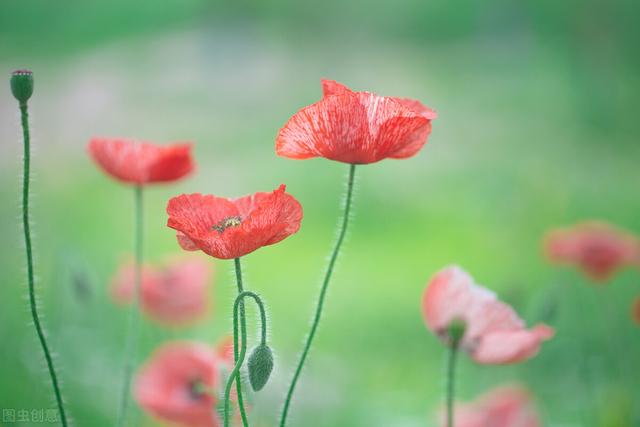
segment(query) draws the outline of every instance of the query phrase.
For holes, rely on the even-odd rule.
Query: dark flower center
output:
[[[211,227],[212,230],[216,230],[220,233],[224,232],[227,228],[234,227],[241,225],[241,216],[230,216],[225,218],[216,224]]]
[[[189,382],[188,390],[190,398],[195,401],[202,399],[207,393],[206,391],[206,387],[203,381],[199,379],[194,379]]]

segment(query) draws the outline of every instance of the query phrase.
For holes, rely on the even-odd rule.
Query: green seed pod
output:
[[[248,360],[248,364],[249,380],[254,391],[259,391],[266,385],[274,366],[273,354],[269,346],[265,344],[259,344],[253,351]]]
[[[30,70],[17,70],[12,73],[10,81],[11,91],[14,96],[21,104],[25,104],[32,95],[34,87],[33,74]]]

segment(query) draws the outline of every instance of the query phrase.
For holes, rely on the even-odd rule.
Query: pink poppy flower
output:
[[[604,282],[612,278],[617,271],[625,267],[633,266],[638,267],[640,263],[640,240],[632,234],[604,222],[591,221],[577,224],[575,226],[553,230],[546,235],[544,241],[544,251],[548,259],[553,263],[575,265],[579,267],[587,277],[597,282]]]
[[[448,328],[453,320],[462,320],[466,326],[460,345],[478,364],[507,364],[521,362],[534,356],[538,352],[542,342],[552,337],[555,331],[544,323],[527,330],[523,321],[510,306],[498,300],[495,294],[487,289],[475,284],[471,276],[460,268],[453,266],[441,270],[432,278],[425,291],[422,302],[423,314],[428,328],[444,341],[448,342]]]
[[[322,80],[324,96],[322,100],[304,108],[291,117],[278,134],[276,141],[276,153],[281,156],[296,159],[304,159],[320,157],[351,164],[365,164],[377,162],[386,158],[402,159],[412,157],[424,146],[431,132],[431,120],[436,119],[436,113],[417,101],[393,97],[385,97],[367,92],[354,92],[345,86],[334,81]]]
[[[150,318],[162,324],[174,326],[181,326],[192,323],[203,317],[208,309],[208,286],[212,274],[210,264],[200,259],[176,259],[161,265],[154,266],[148,265],[143,266],[140,294],[140,305],[143,312]],[[134,264],[127,264],[122,267],[113,280],[111,286],[112,296],[116,302],[123,304],[130,303],[133,299],[135,272]]]
[[[192,172],[194,165],[191,155],[191,143],[174,144],[165,146],[123,138],[96,138],[91,140],[88,146],[89,154],[104,172],[116,179],[124,183],[141,185],[146,184],[176,181]]]
[[[172,342],[164,345],[157,349],[139,371],[135,382],[134,391],[135,399],[146,412],[161,420],[191,427],[217,427],[222,425],[214,409],[219,397],[212,394],[211,390],[218,390],[220,383],[220,375],[219,371],[221,362],[217,357],[212,347],[194,342]]]
[[[541,421],[530,393],[523,387],[516,385],[508,385],[495,388],[481,396],[471,403],[456,404],[454,417],[455,427],[541,427]],[[442,415],[439,422],[442,426],[446,425],[446,419]]]

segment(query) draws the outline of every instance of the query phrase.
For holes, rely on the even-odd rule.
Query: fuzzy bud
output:
[[[269,346],[265,344],[259,344],[253,351],[248,360],[248,370],[250,383],[254,391],[259,391],[266,385],[274,366],[273,354]]]
[[[30,70],[16,70],[11,74],[10,84],[12,93],[17,100],[22,104],[26,104],[26,103],[32,95],[34,87],[33,74]]]

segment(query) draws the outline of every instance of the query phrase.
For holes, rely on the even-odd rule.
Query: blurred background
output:
[[[419,99],[439,112],[430,141],[416,158],[359,167],[354,220],[330,290],[323,322],[293,406],[291,426],[432,427],[443,396],[444,348],[423,325],[419,301],[427,280],[441,267],[456,262],[515,307],[529,323],[548,321],[558,332],[535,359],[513,367],[480,367],[461,357],[458,397],[467,401],[498,384],[518,382],[531,389],[546,427],[594,426],[627,427],[640,425],[639,328],[630,321],[629,305],[640,290],[639,272],[623,271],[607,286],[593,287],[576,271],[547,265],[540,251],[540,240],[548,228],[595,217],[640,232],[638,113],[640,107],[639,2],[630,0],[506,1],[440,0],[350,1],[241,0],[232,3],[207,0],[3,1],[0,5],[0,74],[8,79],[0,88],[0,390],[0,408],[31,409],[54,407],[49,381],[27,308],[23,247],[18,204],[21,145],[18,110],[7,85],[10,71],[29,67],[35,74],[35,94],[30,102],[34,151],[33,210],[39,299],[69,408],[76,426],[114,426],[122,369],[127,311],[113,304],[107,286],[118,265],[132,253],[133,191],[103,176],[88,158],[85,147],[91,135],[128,136],[160,142],[194,140],[198,173],[174,185],[152,187],[145,193],[145,256],[152,261],[181,252],[166,224],[165,202],[181,192],[203,192],[232,197],[275,188],[284,182],[306,211],[301,232],[281,243],[245,257],[246,285],[266,298],[278,364],[271,384],[253,398],[252,426],[274,426],[319,290],[319,281],[332,243],[347,166],[323,160],[291,161],[274,156],[275,133],[296,110],[321,98],[320,77],[335,79],[355,89]],[[213,343],[231,331],[232,263],[211,260],[217,272],[211,286],[212,313],[202,322],[187,329],[166,329],[144,320],[139,360],[143,361],[160,343],[181,338]],[[150,426],[155,422],[137,410],[135,425]]]

